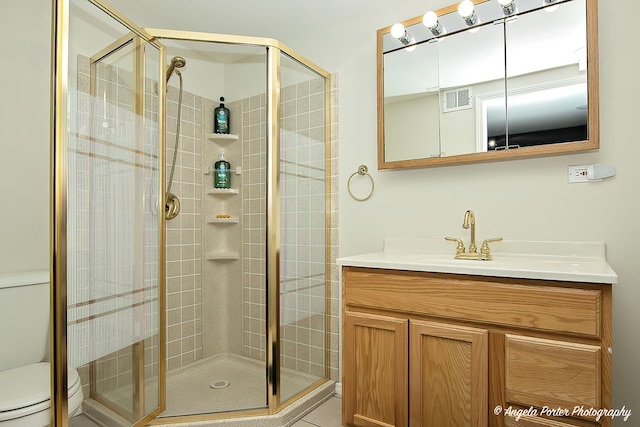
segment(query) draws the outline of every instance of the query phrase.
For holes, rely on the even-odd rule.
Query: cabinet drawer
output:
[[[601,348],[596,346],[507,334],[505,338],[505,385],[507,402],[517,403],[526,406],[572,408],[578,404],[587,407],[600,408],[601,402]]]
[[[501,325],[521,327],[596,337],[601,337],[602,309],[602,291],[596,287],[585,289],[574,287],[560,287],[560,282],[547,282],[556,286],[545,286],[522,280],[512,285],[514,279],[484,278],[429,273],[357,268],[345,268],[343,272],[344,290],[344,302],[349,305],[392,310]]]

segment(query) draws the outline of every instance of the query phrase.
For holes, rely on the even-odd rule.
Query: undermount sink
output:
[[[569,281],[582,281],[596,283],[617,283],[617,275],[605,260],[605,244],[601,242],[556,242],[505,240],[491,246],[492,261],[483,262],[455,259],[455,251],[450,242],[438,239],[386,238],[384,242],[384,251],[341,258],[337,259],[338,265],[345,266],[362,267],[458,274]]]

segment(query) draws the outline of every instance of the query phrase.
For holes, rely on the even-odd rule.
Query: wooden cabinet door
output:
[[[360,313],[344,312],[343,365],[343,425],[353,426],[408,427],[408,319]]]
[[[428,427],[435,426],[462,427],[486,427],[488,422],[488,330],[440,323],[416,321],[410,324],[410,425]]]

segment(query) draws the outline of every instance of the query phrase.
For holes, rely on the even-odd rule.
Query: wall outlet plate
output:
[[[585,182],[589,182],[587,171],[588,165],[580,165],[576,166],[568,166],[568,182],[570,183]]]

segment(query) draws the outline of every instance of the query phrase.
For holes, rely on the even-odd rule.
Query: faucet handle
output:
[[[503,240],[502,236],[497,238],[495,238],[485,239],[482,244],[480,252],[488,257],[489,260],[491,256],[490,251],[490,249],[488,243],[493,242],[498,242]]]
[[[445,237],[445,240],[450,241],[457,242],[456,253],[457,254],[464,253],[465,251],[465,247],[463,242],[461,239],[449,237]]]

